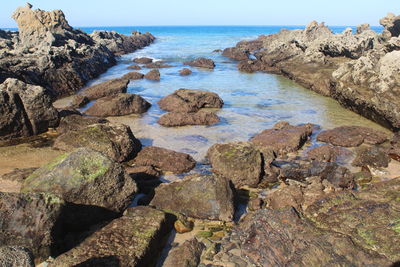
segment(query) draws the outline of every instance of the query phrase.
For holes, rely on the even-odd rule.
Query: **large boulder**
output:
[[[139,207],[129,208],[124,216],[113,221],[87,238],[78,246],[61,255],[49,264],[49,266],[59,267],[80,266],[155,266],[162,249],[172,228],[172,222],[165,213],[148,207],[138,206]]]
[[[100,83],[87,88],[82,91],[81,94],[85,96],[90,100],[98,99],[104,97],[109,96],[116,95],[120,93],[126,93],[129,82],[129,78],[117,78],[111,80]]]
[[[200,257],[202,252],[205,248],[204,244],[195,239],[196,238],[186,241],[181,245],[175,248],[171,249],[168,255],[163,264],[164,267],[185,267],[198,266],[200,262]]]
[[[142,149],[138,154],[134,160],[134,164],[140,166],[152,166],[164,172],[181,173],[188,172],[194,168],[196,163],[194,159],[190,155],[159,147],[151,146],[147,146]]]
[[[205,58],[198,58],[196,59],[191,61],[187,61],[182,64],[187,65],[194,67],[197,67],[209,69],[213,69],[215,68],[215,64],[213,60]]]
[[[0,247],[0,266],[9,267],[19,267],[21,266],[26,267],[35,267],[34,260],[33,256],[29,249],[23,248],[25,247],[15,246],[4,246]]]
[[[49,127],[56,127],[59,121],[58,111],[52,106],[51,99],[46,93],[45,89],[43,87],[31,85],[15,79],[8,79],[0,85],[0,140],[16,137],[24,137],[38,134],[47,131]]]
[[[161,99],[158,103],[161,109],[172,112],[195,112],[203,108],[221,108],[223,105],[223,100],[215,93],[209,91],[192,89],[179,89],[173,93]]]
[[[158,121],[159,124],[166,127],[188,126],[189,125],[212,125],[218,123],[220,120],[214,112],[200,110],[202,111],[188,113],[184,112],[170,112],[162,115]]]
[[[123,94],[121,93],[113,96],[105,97],[99,99],[91,106],[84,113],[91,116],[105,117],[112,116],[120,116],[132,114],[141,114],[145,112],[150,108],[151,104],[144,99],[140,96],[135,94]]]
[[[181,180],[166,184],[162,184],[155,189],[155,195],[150,204],[151,205],[163,210],[171,212],[181,213],[187,216],[202,219],[227,221],[231,221],[234,213],[233,194],[229,182],[226,178],[213,175],[202,176],[196,175],[188,176]]]
[[[209,148],[207,155],[208,158],[212,167],[212,171],[221,175],[232,181],[235,187],[238,188],[246,185],[252,187],[256,187],[259,183],[262,176],[263,168],[263,161],[261,153],[256,149],[252,143],[244,142],[235,142],[237,143],[216,144]]]
[[[112,159],[118,162],[126,161],[136,156],[141,148],[140,140],[136,139],[129,127],[121,124],[115,124],[107,123],[105,124],[94,124],[78,130],[65,132],[56,139],[53,146],[54,148],[66,151],[71,151],[81,147],[87,147],[100,152],[106,155]]]
[[[65,205],[64,201],[60,198],[52,194],[44,193],[31,193],[27,194],[9,193],[0,192],[0,244],[10,246],[22,246],[31,250],[37,262],[43,261],[58,250],[59,241],[63,231],[61,214]],[[3,253],[9,254],[10,258],[2,260],[7,260],[11,261],[17,259],[10,257],[13,253],[8,249],[0,249],[0,259]],[[4,266],[11,266],[9,265],[1,265]]]

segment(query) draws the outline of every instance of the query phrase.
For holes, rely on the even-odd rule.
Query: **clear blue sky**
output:
[[[399,0],[332,0],[328,1],[314,0],[178,0],[71,0],[31,0],[30,3],[36,8],[47,10],[59,9],[63,10],[70,24],[74,26],[133,26],[156,25],[306,25],[310,20],[324,21],[329,25],[355,25],[368,22],[372,25],[378,25],[379,18],[383,17],[389,12],[400,14]],[[0,28],[15,27],[15,23],[11,18],[12,13],[19,5],[25,5],[26,1],[16,0],[2,0],[0,11]]]

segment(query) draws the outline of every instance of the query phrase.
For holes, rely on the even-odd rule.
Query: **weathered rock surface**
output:
[[[151,104],[144,99],[140,96],[135,94],[125,94],[121,93],[113,96],[104,97],[99,99],[91,106],[84,113],[91,116],[105,117],[110,116],[120,116],[132,114],[141,114],[145,112],[150,108]]]
[[[216,144],[209,148],[207,155],[208,158],[212,167],[212,171],[225,177],[231,181],[236,188],[246,185],[252,187],[256,187],[261,180],[263,168],[263,161],[261,153],[251,143],[245,142],[235,142],[237,143]]]
[[[200,258],[201,254],[205,247],[202,243],[198,242],[196,238],[186,241],[181,245],[177,247],[172,249],[169,253],[163,264],[164,267],[184,267],[197,266],[200,262]]]
[[[38,134],[47,131],[49,127],[56,127],[59,121],[58,111],[52,106],[50,97],[46,94],[45,89],[39,86],[30,85],[15,79],[8,79],[0,85],[0,140],[10,139],[16,137],[25,137]]]
[[[4,246],[0,247],[0,266],[9,267],[35,267],[34,260],[32,253],[27,249],[23,247],[17,246]]]
[[[279,155],[283,155],[290,152],[294,152],[301,148],[308,139],[312,132],[312,125],[308,124],[299,126],[293,126],[285,122],[280,122],[275,125],[273,129],[268,129],[263,131],[252,138],[251,142],[260,147],[266,147],[272,149],[275,153]]]
[[[178,89],[173,93],[161,99],[158,103],[161,109],[168,111],[181,112],[195,112],[203,108],[221,108],[223,105],[223,100],[215,93],[207,91],[202,90],[190,89]]]
[[[149,80],[158,81],[160,80],[160,73],[158,69],[155,69],[148,72],[148,73],[144,75],[144,78]]]
[[[97,84],[87,88],[82,91],[81,94],[85,96],[90,100],[98,99],[103,97],[115,95],[121,93],[126,93],[129,82],[129,78],[116,78],[118,79],[114,79]]]
[[[196,163],[194,159],[190,155],[159,147],[151,146],[147,146],[142,149],[138,154],[134,160],[134,164],[140,166],[152,166],[164,172],[183,173],[188,172],[194,168]]]
[[[167,184],[162,184],[155,189],[155,195],[150,204],[151,205],[163,210],[181,213],[186,216],[203,219],[229,221],[232,220],[234,212],[233,199],[233,194],[228,181],[226,178],[214,175],[202,176],[192,175],[194,176],[188,176],[181,180]]]
[[[87,147],[102,153],[106,155],[117,162],[121,162],[129,160],[137,155],[141,148],[141,144],[139,140],[135,138],[131,130],[128,126],[121,124],[116,124],[106,123],[104,124],[94,124],[78,130],[65,132],[56,139],[53,146],[54,148],[66,151],[71,151],[81,147]]]
[[[58,244],[62,229],[61,218],[61,213],[65,204],[63,200],[54,195],[46,193],[33,193],[29,194],[7,193],[0,192],[0,244],[10,246],[22,246],[30,249],[38,262],[45,260],[49,256],[58,250]],[[17,255],[18,251],[13,251],[13,249],[0,249],[0,259],[3,253],[8,254],[11,258],[0,260],[0,263],[15,260],[27,260],[26,256],[17,259],[11,255]],[[13,266],[25,266],[23,265],[10,265]]]
[[[96,232],[86,239],[78,246],[63,254],[56,258],[49,266],[65,267],[70,266],[150,266],[155,266],[169,233],[172,228],[172,223],[165,213],[148,207],[138,206],[139,207],[129,208],[124,216],[114,220],[100,230]]]
[[[215,68],[215,64],[213,61],[213,60],[205,58],[198,58],[196,59],[191,61],[187,61],[182,64],[187,65],[194,67],[197,67],[209,69],[213,69]]]
[[[210,111],[206,111],[200,110],[202,111],[188,113],[184,112],[170,112],[162,115],[158,121],[159,124],[166,127],[188,126],[189,125],[212,125],[217,123],[220,121],[217,115]]]
[[[192,72],[191,70],[187,68],[182,68],[184,69],[179,70],[179,74],[182,76],[187,76],[193,73]]]
[[[123,78],[131,80],[136,80],[143,79],[144,75],[144,74],[138,72],[132,71],[134,72],[130,72],[126,74],[121,78]]]

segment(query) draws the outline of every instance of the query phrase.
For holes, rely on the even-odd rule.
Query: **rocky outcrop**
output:
[[[35,267],[34,260],[32,253],[27,249],[23,247],[17,246],[4,246],[0,247],[0,266],[15,267],[23,266],[26,267]]]
[[[194,67],[204,68],[209,69],[213,69],[215,68],[215,64],[213,60],[205,58],[198,58],[196,59],[191,61],[187,61],[182,64],[187,65]]]
[[[175,127],[179,126],[198,125],[212,125],[218,123],[220,120],[216,114],[210,111],[206,111],[200,110],[202,111],[188,113],[184,112],[170,112],[162,115],[158,121],[159,124],[165,127]]]
[[[99,99],[91,106],[84,113],[91,116],[105,117],[110,116],[120,116],[132,114],[141,114],[145,112],[150,108],[151,104],[144,99],[140,96],[135,94],[125,94],[122,93],[111,96],[105,97]]]
[[[31,85],[15,79],[8,79],[0,85],[0,140],[8,139],[16,137],[25,137],[38,134],[47,131],[49,127],[56,127],[59,121],[58,111],[52,106],[50,97],[46,93],[46,91],[43,87]]]
[[[85,96],[90,100],[93,100],[98,99],[103,97],[115,95],[121,93],[126,93],[129,82],[129,78],[116,78],[118,79],[114,79],[97,84],[94,85],[83,90],[83,91],[79,93]]]

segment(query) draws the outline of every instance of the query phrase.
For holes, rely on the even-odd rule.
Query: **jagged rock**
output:
[[[230,187],[229,182],[226,178],[214,175],[202,176],[192,175],[194,176],[188,176],[179,181],[161,185],[155,189],[155,195],[150,204],[151,205],[163,210],[176,212],[184,214],[185,216],[203,219],[228,221],[232,220],[234,211],[233,200],[233,194]]]
[[[217,123],[220,121],[218,117],[215,113],[209,111],[205,111],[201,110],[202,111],[188,113],[184,112],[170,112],[162,115],[158,121],[159,124],[166,127],[188,126],[189,125],[212,125]]]
[[[136,139],[129,127],[121,124],[116,124],[106,123],[104,124],[93,124],[84,128],[80,128],[79,130],[74,130],[66,132],[58,137],[55,141],[53,147],[60,150],[67,151],[71,151],[81,147],[87,147],[100,152],[118,162],[123,162],[135,157],[141,148],[140,140]]]
[[[223,105],[223,100],[215,93],[207,91],[202,90],[190,89],[179,89],[173,93],[161,99],[158,103],[161,109],[168,111],[179,112],[195,112],[203,108],[221,108]]]
[[[132,114],[141,114],[145,112],[150,108],[151,104],[144,99],[140,96],[135,94],[123,94],[122,93],[112,96],[104,97],[99,99],[91,106],[84,113],[91,116],[105,117],[110,116],[120,116]]]
[[[227,48],[223,50],[222,56],[228,57],[232,59],[240,61],[244,60],[248,60],[249,53],[247,52],[249,51],[244,51],[239,49],[235,47],[231,47],[233,48]]]
[[[104,227],[87,238],[78,246],[61,255],[51,262],[49,266],[65,267],[71,266],[155,266],[155,265],[170,232],[172,228],[172,222],[166,213],[144,206],[137,206],[139,207],[129,208],[124,216],[114,220]]]
[[[191,70],[187,68],[182,68],[184,69],[179,70],[179,74],[182,76],[187,76],[193,73],[192,72]]]
[[[196,238],[186,241],[181,245],[177,247],[172,249],[169,253],[163,264],[164,267],[179,267],[177,266],[183,267],[198,266],[202,252],[205,248],[204,244],[200,243]]]
[[[147,146],[142,149],[134,160],[134,164],[140,166],[152,166],[164,172],[183,173],[188,172],[194,168],[196,163],[194,159],[190,155],[159,147],[151,146]]]
[[[16,137],[25,137],[42,133],[48,130],[49,127],[56,127],[59,121],[58,111],[52,106],[50,97],[46,93],[45,89],[39,86],[30,85],[15,79],[8,79],[0,85],[0,140],[8,139]]]
[[[102,118],[88,117],[76,114],[74,114],[61,118],[59,126],[57,128],[57,132],[61,134],[70,132],[71,131],[78,131],[90,125],[95,124],[101,123],[105,123],[109,122],[107,120]]]
[[[390,32],[391,36],[396,37],[400,35],[400,16],[397,16],[392,13],[388,13],[386,17],[382,18],[379,22],[385,29],[386,30]]]
[[[160,80],[160,73],[158,69],[155,69],[148,72],[148,73],[144,75],[144,79],[145,78],[149,80],[158,81]]]
[[[23,247],[17,246],[3,246],[1,247],[0,248],[0,266],[9,267],[21,267],[19,266],[28,267],[35,267],[34,260],[33,256],[30,250]]]
[[[131,80],[136,80],[143,79],[144,75],[144,74],[138,72],[132,71],[134,72],[130,72],[126,74],[121,78],[123,78]]]
[[[191,61],[187,61],[182,64],[187,65],[194,67],[197,67],[209,69],[213,69],[215,68],[215,64],[211,59],[203,58],[198,58],[196,59]]]
[[[153,59],[152,58],[142,57],[141,58],[137,58],[133,59],[133,62],[140,64],[148,64],[153,62]]]
[[[116,78],[118,79],[114,79],[97,84],[87,88],[82,91],[82,95],[86,96],[88,99],[93,100],[98,99],[103,97],[115,95],[121,93],[126,93],[129,82],[129,78]]]

